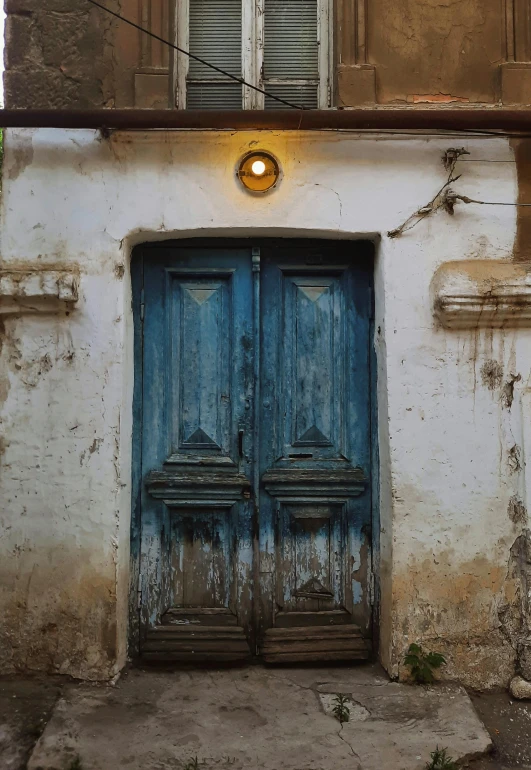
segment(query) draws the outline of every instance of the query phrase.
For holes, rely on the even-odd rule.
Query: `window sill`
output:
[[[71,308],[79,299],[77,275],[69,271],[55,270],[14,270],[14,271],[0,271],[0,314],[41,313],[52,313]]]
[[[443,327],[451,329],[465,329],[507,327],[531,327],[531,268],[527,265],[495,260],[463,260],[443,263],[436,272],[432,282],[433,314]]]

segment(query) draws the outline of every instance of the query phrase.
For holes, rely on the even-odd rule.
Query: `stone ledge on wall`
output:
[[[531,104],[531,62],[508,62],[500,65],[501,75],[501,101],[503,105],[515,105],[522,106]]]
[[[443,263],[435,273],[431,286],[434,316],[445,328],[510,327],[531,327],[531,266],[496,260],[464,260]]]
[[[0,270],[0,314],[17,313],[44,313],[57,312],[72,307],[79,299],[78,283],[78,275],[72,271],[47,269],[39,270]]]
[[[376,87],[375,66],[366,64],[358,64],[356,65],[342,65],[337,69],[336,76],[336,81],[338,101],[338,108],[344,108],[375,105],[376,101]]]

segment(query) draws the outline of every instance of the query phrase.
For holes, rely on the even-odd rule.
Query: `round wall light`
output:
[[[261,151],[253,151],[242,158],[239,164],[237,175],[244,187],[253,192],[266,192],[276,185],[280,175],[280,167],[278,162],[270,153]]]

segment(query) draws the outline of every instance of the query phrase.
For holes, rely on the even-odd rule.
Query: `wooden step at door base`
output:
[[[218,663],[244,661],[251,657],[251,652],[243,628],[236,626],[212,626],[188,624],[184,625],[173,625],[169,623],[163,623],[149,630],[141,646],[141,656],[142,662],[189,663]]]
[[[370,641],[363,637],[358,627],[353,625],[336,626],[271,628],[266,631],[262,645],[262,654],[265,662],[272,663],[319,662],[349,660],[368,660],[371,655],[371,646]]]
[[[177,625],[218,626],[237,626],[237,617],[229,609],[223,608],[183,608],[180,607],[168,609],[162,618],[162,624]]]

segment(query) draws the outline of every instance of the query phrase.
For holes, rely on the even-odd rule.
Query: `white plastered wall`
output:
[[[436,269],[448,259],[511,260],[516,224],[514,207],[459,206],[453,218],[441,211],[395,241],[385,235],[433,197],[446,178],[440,156],[450,146],[466,146],[471,162],[460,164],[459,191],[475,198],[516,201],[515,163],[508,141],[503,138],[366,136],[346,133],[190,132],[117,133],[107,140],[94,131],[8,130],[6,138],[1,246],[2,268],[79,268],[81,300],[69,313],[5,316],[0,359],[0,610],[2,618],[1,670],[52,670],[92,679],[115,675],[125,661],[128,593],[133,362],[129,260],[133,246],[144,241],[195,236],[375,237],[377,241],[376,290],[382,558],[381,657],[391,674],[398,675],[403,651],[412,640],[448,654],[448,674],[478,685],[506,682],[513,670],[515,655],[500,617],[515,604],[518,587],[510,569],[510,550],[526,523],[509,517],[510,499],[524,492],[523,468],[511,465],[511,448],[523,442],[522,410],[504,407],[500,392],[512,373],[522,375],[518,387],[525,390],[530,380],[530,331],[444,331],[433,320],[429,286]],[[240,187],[233,170],[243,152],[257,148],[272,150],[283,166],[283,180],[270,195],[254,198]],[[497,361],[503,375],[495,384],[483,375],[485,362]]]

